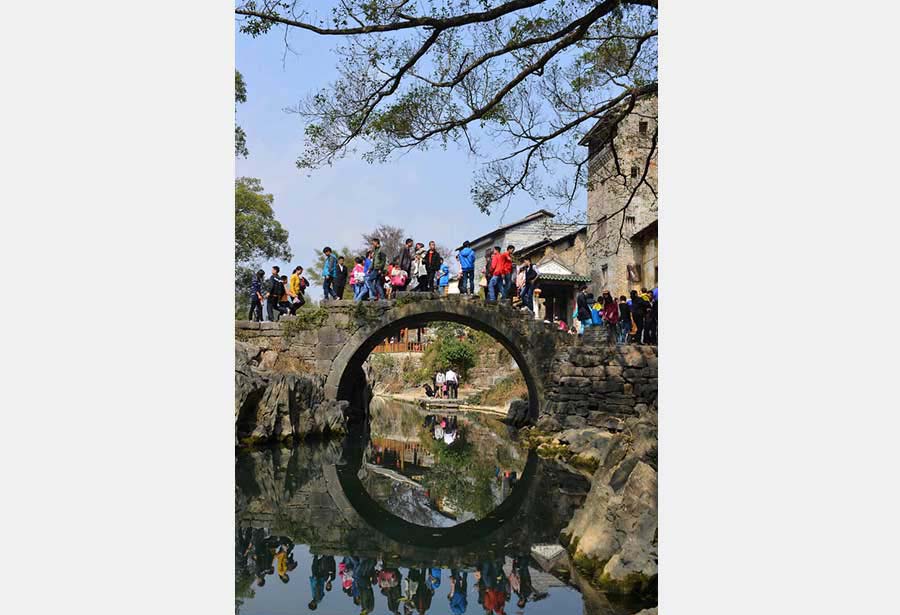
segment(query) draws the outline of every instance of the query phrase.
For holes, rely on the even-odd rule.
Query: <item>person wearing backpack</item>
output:
[[[272,274],[267,283],[266,294],[266,311],[267,319],[271,322],[275,322],[274,312],[281,297],[284,293],[284,286],[279,276],[280,268],[277,266],[272,266]]]
[[[619,328],[618,335],[618,344],[624,344],[628,342],[628,336],[632,327],[631,309],[624,294],[619,297],[618,311],[619,309],[619,319],[618,324]]]
[[[279,313],[278,318],[288,313],[291,307],[290,297],[288,293],[289,282],[287,276],[283,275],[279,277],[282,284],[282,293],[277,304],[276,304],[275,308]]]
[[[443,259],[436,249],[436,245],[434,241],[430,241],[428,250],[425,254],[423,259],[426,267],[427,274],[425,291],[433,291],[435,288],[435,278],[436,274],[440,269]]]
[[[592,318],[591,314],[589,297],[587,291],[587,285],[582,284],[579,289],[576,300],[576,304],[575,317],[582,323],[578,334],[582,334],[585,328],[591,326],[591,322]]]
[[[633,342],[639,344],[644,344],[643,335],[645,324],[645,317],[650,306],[648,301],[641,296],[636,290],[630,290],[631,302],[631,313],[637,329],[633,336]]]
[[[262,308],[262,303],[263,299],[262,288],[265,275],[264,270],[260,269],[256,273],[251,282],[250,293],[250,309],[248,319],[257,322],[262,321],[263,317]]]

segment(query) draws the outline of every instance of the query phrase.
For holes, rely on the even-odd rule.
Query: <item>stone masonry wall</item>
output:
[[[550,431],[588,426],[619,430],[626,418],[638,414],[657,401],[657,347],[632,345],[610,346],[602,337],[602,327],[591,327],[580,343],[560,350],[553,362],[539,424],[542,428]]]

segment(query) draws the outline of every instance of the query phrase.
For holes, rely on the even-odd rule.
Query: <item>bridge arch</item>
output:
[[[549,367],[548,357],[552,357],[555,347],[553,335],[529,313],[524,313],[502,304],[487,304],[471,296],[411,298],[406,302],[402,296],[395,305],[387,310],[375,321],[360,327],[343,345],[334,360],[326,380],[325,393],[328,399],[349,401],[352,407],[363,405],[362,393],[365,389],[364,362],[374,348],[386,338],[404,328],[415,328],[442,321],[458,323],[489,334],[502,344],[514,359],[523,375],[528,390],[529,416],[532,420],[538,417],[545,386],[544,377]]]

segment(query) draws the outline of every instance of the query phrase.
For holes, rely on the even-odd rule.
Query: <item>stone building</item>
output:
[[[617,124],[606,119],[601,120],[585,135],[580,144],[588,147],[588,254],[592,283],[595,293],[607,287],[616,295],[627,294],[631,289],[652,288],[658,285],[658,255],[657,148],[653,146],[657,127],[657,100],[656,96],[638,101],[633,110]]]
[[[529,246],[525,246],[516,252],[518,263],[528,256],[539,272],[536,282],[539,291],[535,295],[535,314],[538,319],[554,322],[561,320],[570,323],[578,286],[591,281],[587,247],[587,227],[581,226],[575,230],[555,239],[545,239]]]

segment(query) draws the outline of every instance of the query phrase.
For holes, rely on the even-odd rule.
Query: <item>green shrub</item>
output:
[[[317,307],[305,307],[298,310],[294,318],[282,322],[282,331],[285,337],[291,337],[303,331],[318,329],[324,325],[328,317],[328,311],[324,308],[316,306]]]

